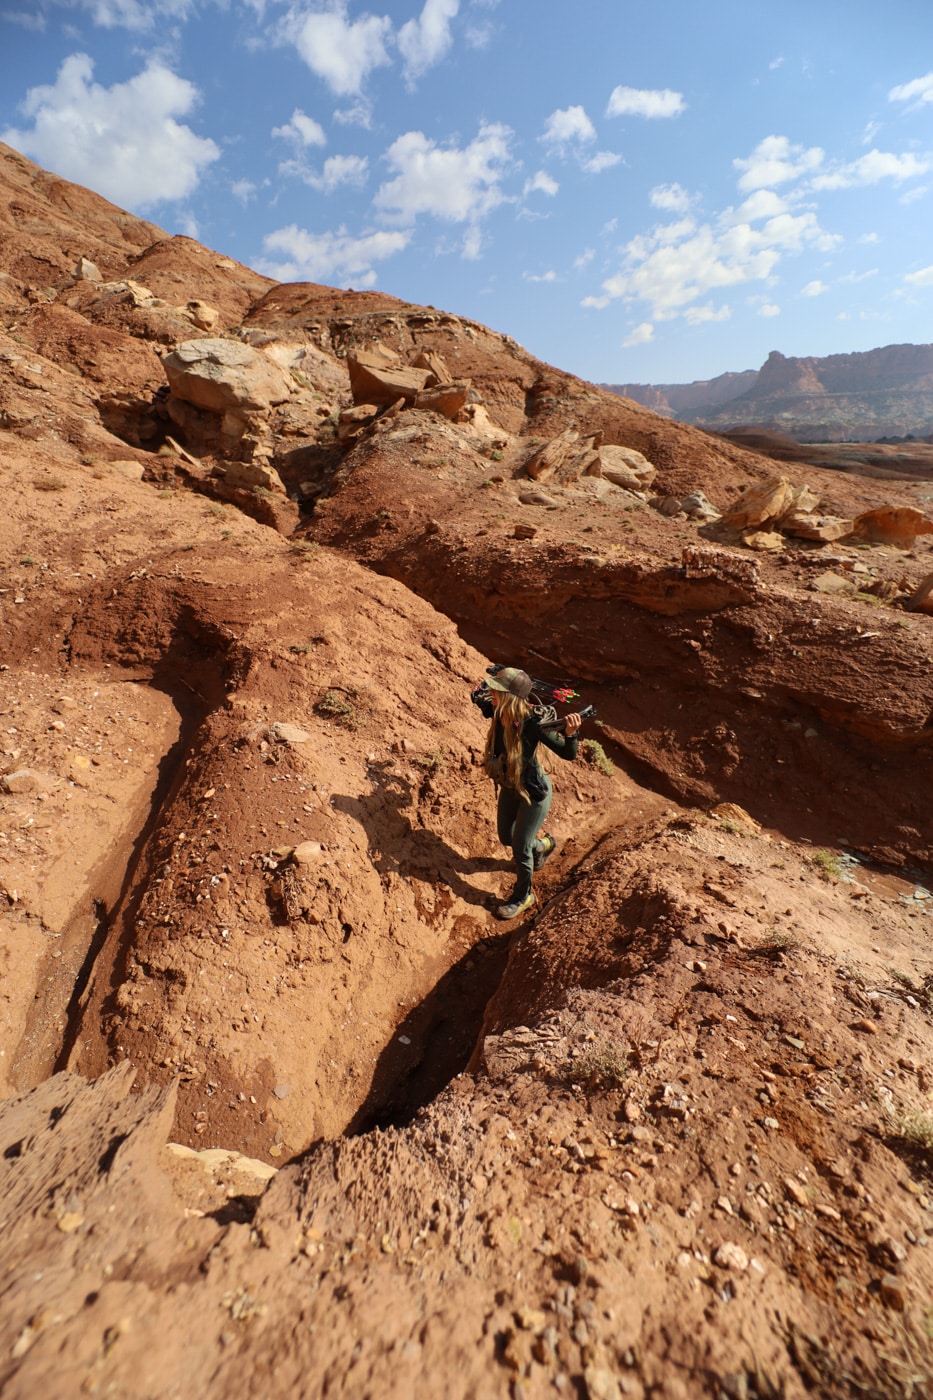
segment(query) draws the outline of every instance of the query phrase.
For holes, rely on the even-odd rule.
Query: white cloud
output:
[[[16,24],[28,30],[39,32],[44,32],[46,28],[46,19],[42,13],[32,13],[24,11],[18,11],[6,10],[0,16],[4,20]]]
[[[65,8],[71,9],[78,8],[87,12],[93,23],[105,28],[125,28],[138,31],[150,30],[165,19],[185,19],[195,10],[195,0],[52,0]]]
[[[280,281],[312,281],[343,285],[371,285],[377,279],[373,264],[403,251],[410,240],[410,231],[379,231],[354,238],[342,227],[335,232],[313,233],[293,224],[268,234],[262,242],[268,256],[257,263],[258,270]],[[284,255],[284,261],[274,260],[274,254]]]
[[[933,169],[933,157],[927,155],[919,157],[911,153],[899,155],[874,149],[855,161],[837,167],[814,177],[810,184],[814,190],[829,190],[871,185],[890,178],[897,183],[920,176]]]
[[[929,187],[925,185],[920,185],[912,188],[901,195],[898,202],[903,205],[909,205],[926,196],[929,192]]]
[[[460,0],[427,0],[419,18],[410,20],[400,28],[397,38],[398,46],[402,54],[407,78],[412,81],[442,59],[451,46],[452,40],[450,25],[458,12]]]
[[[292,43],[307,66],[339,96],[358,96],[371,70],[391,62],[386,46],[392,31],[391,19],[366,14],[351,22],[347,20],[346,4],[336,0],[330,9],[320,12],[290,12],[283,23],[282,33]]]
[[[686,213],[692,204],[692,198],[684,188],[678,183],[667,185],[659,185],[652,188],[649,196],[651,204],[655,207],[673,213]]]
[[[289,140],[300,146],[324,146],[327,140],[324,130],[317,121],[309,117],[300,109],[296,108],[287,123],[272,130],[272,136]]]
[[[199,98],[196,86],[154,61],[137,76],[108,88],[92,82],[93,62],[86,54],[76,53],[63,61],[54,84],[30,89],[20,109],[32,123],[30,130],[6,129],[0,139],[68,179],[88,186],[120,205],[136,209],[186,197],[196,189],[203,170],[220,156],[218,145],[175,120],[190,113]]]
[[[877,232],[869,232],[862,235],[857,240],[859,244],[875,244],[881,241]]]
[[[778,69],[783,65],[785,60],[783,56],[778,56],[769,63],[769,70],[773,71]]]
[[[511,160],[509,144],[512,133],[508,127],[498,124],[481,126],[478,136],[464,149],[438,146],[420,131],[411,131],[397,138],[385,153],[385,160],[398,175],[381,186],[375,198],[375,206],[391,217],[410,222],[421,213],[451,222],[478,221],[504,200],[500,182]]]
[[[767,218],[772,218],[788,212],[789,206],[786,201],[772,190],[760,189],[751,194],[736,210],[727,209],[721,217],[723,222],[738,223],[752,223]]]
[[[252,182],[244,178],[236,181],[231,184],[231,193],[245,206],[256,192],[256,185]]]
[[[643,322],[636,326],[629,334],[621,344],[624,349],[646,344],[654,339],[654,325],[649,322]]]
[[[542,139],[548,146],[559,148],[578,143],[585,143],[596,139],[596,131],[583,106],[578,105],[556,110],[547,118]]]
[[[613,90],[610,96],[606,111],[606,116],[635,115],[651,119],[677,117],[687,108],[681,93],[669,89],[657,90],[646,90],[617,85]]]
[[[371,128],[373,112],[372,104],[367,98],[361,98],[348,107],[334,110],[333,115],[334,120],[343,125],[355,125],[367,130]]]
[[[342,186],[360,187],[365,183],[368,173],[368,158],[352,155],[336,155],[326,159],[321,174],[308,170],[301,171],[301,177],[307,185],[329,195]]]
[[[869,145],[873,142],[881,127],[881,123],[872,120],[867,123],[862,136],[862,145]]]
[[[888,94],[889,101],[900,101],[911,102],[915,101],[919,104],[933,104],[933,71],[923,76],[892,88]]]
[[[534,283],[552,283],[557,281],[557,273],[553,270],[549,270],[543,274],[539,275],[526,272],[522,274],[524,280]]]
[[[818,168],[824,159],[824,151],[818,147],[805,148],[791,143],[786,137],[772,135],[763,139],[747,159],[736,158],[732,164],[743,173],[738,182],[740,190],[749,191],[781,184]]]
[[[715,308],[711,302],[701,307],[689,307],[685,313],[685,319],[689,325],[693,326],[713,322],[721,322],[731,318],[731,308],[726,304],[719,308]]]
[[[878,275],[879,268],[872,268],[860,273],[851,272],[840,277],[839,281],[843,283],[859,283]]]
[[[539,192],[551,197],[555,196],[559,190],[559,183],[544,171],[537,171],[535,175],[527,180],[522,193],[526,195],[535,192]]]
[[[773,303],[766,303],[759,307],[757,314],[764,318],[772,318],[781,314],[781,308],[777,305]]]
[[[574,260],[573,265],[576,270],[581,270],[591,262],[595,256],[595,249],[588,248]]]
[[[920,287],[933,286],[933,264],[915,272],[905,275],[904,281],[913,286]]]
[[[591,174],[598,174],[617,165],[622,159],[621,155],[607,151],[596,152],[593,156],[580,160],[581,168]]]
[[[623,299],[627,304],[648,303],[653,322],[683,315],[702,298],[724,288],[751,282],[768,282],[783,257],[810,248],[829,251],[839,241],[820,227],[814,212],[776,214],[758,227],[732,221],[733,213],[730,209],[719,223],[698,225],[688,217],[656,228],[631,240],[624,249],[621,269],[602,283],[601,296],[588,298],[585,305],[603,306],[613,299]]]
[[[809,298],[820,296],[829,290],[828,286],[819,279],[815,279],[807,283],[803,288],[800,295]]]

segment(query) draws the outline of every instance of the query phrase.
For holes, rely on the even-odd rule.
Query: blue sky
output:
[[[933,339],[933,4],[926,0],[790,0],[767,6],[748,0],[371,0],[0,0],[0,137],[47,168],[275,277],[379,290],[481,320],[560,368],[600,382],[681,382],[759,366],[772,348],[789,355],[820,355]]]

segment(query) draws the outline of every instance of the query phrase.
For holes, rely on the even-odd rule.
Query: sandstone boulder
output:
[[[687,494],[680,502],[681,508],[688,518],[706,521],[716,520],[720,518],[720,513],[701,490],[697,489]]]
[[[73,276],[76,281],[89,281],[98,283],[102,281],[102,275],[100,270],[94,262],[83,256],[78,259],[73,271]]]
[[[284,485],[276,469],[266,462],[253,460],[249,462],[231,461],[216,469],[227,485],[249,489],[259,488],[282,495],[286,494]]]
[[[470,390],[470,380],[453,383],[445,383],[423,389],[415,398],[415,407],[435,412],[448,419],[455,420],[466,405]]]
[[[911,596],[906,600],[904,605],[907,610],[933,614],[933,572],[925,577],[925,578]]]
[[[562,483],[577,479],[583,474],[599,475],[600,471],[596,437],[581,438],[575,430],[568,430],[545,444],[525,463],[525,473],[535,481],[553,480]]]
[[[187,302],[184,311],[196,327],[203,330],[210,331],[216,327],[219,319],[219,313],[216,308],[201,300],[194,299]]]
[[[378,412],[378,407],[373,404],[360,404],[340,411],[337,430],[337,439],[340,443],[351,441],[358,437],[364,428],[374,420]]]
[[[907,549],[911,549],[918,535],[933,533],[933,521],[917,509],[910,507],[880,507],[857,516],[852,524],[851,537],[873,543],[890,544]]]
[[[642,453],[632,448],[611,444],[598,447],[599,473],[602,477],[616,485],[632,490],[644,490],[653,483],[658,471]]]
[[[184,342],[163,358],[163,364],[172,392],[176,397],[197,407],[221,414],[231,409],[262,411],[288,399],[292,391],[291,379],[267,356],[238,341],[216,338],[206,338]]]
[[[443,357],[439,354],[430,350],[422,349],[412,362],[412,367],[427,369],[430,373],[430,377],[426,382],[427,388],[451,383],[453,378]]]
[[[852,520],[819,514],[795,509],[780,520],[780,528],[782,532],[791,536],[818,542],[834,542],[847,536],[852,531]]]
[[[799,496],[806,488],[797,488],[784,476],[769,478],[762,482],[754,482],[745,487],[724,514],[723,519],[728,526],[737,529],[754,529],[777,522],[796,507]]]
[[[418,394],[425,386],[431,372],[423,368],[407,368],[384,363],[384,355],[368,350],[347,355],[347,366],[354,403],[361,404],[391,405],[401,398],[408,404],[412,404]]]

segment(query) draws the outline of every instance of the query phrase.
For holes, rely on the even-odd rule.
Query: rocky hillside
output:
[[[760,370],[727,375],[686,385],[615,385],[606,387],[673,418],[720,431],[743,425],[779,432],[801,442],[869,442],[883,437],[928,436],[933,433],[933,345],[893,345],[866,352],[807,358],[787,357],[773,350]]]
[[[379,293],[278,285],[187,238],[172,238],[0,147],[0,478],[4,482],[0,783],[0,1388],[5,1396],[544,1396],[919,1396],[933,1393],[930,1327],[933,841],[928,817],[933,725],[933,518],[930,486],[786,463],[662,417],[536,360],[501,331]],[[555,856],[536,878],[537,905],[512,925],[491,917],[513,880],[481,761],[486,728],[468,695],[492,660],[572,683],[598,707],[576,762],[553,773]]]

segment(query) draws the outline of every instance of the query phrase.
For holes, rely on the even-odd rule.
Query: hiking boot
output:
[[[532,890],[523,898],[514,898],[509,902],[500,906],[494,911],[497,918],[504,921],[511,920],[532,907],[535,902],[535,896]]]
[[[549,835],[544,835],[539,843],[539,847],[534,850],[533,857],[533,866],[535,871],[540,870],[556,849],[557,845],[555,838]]]

